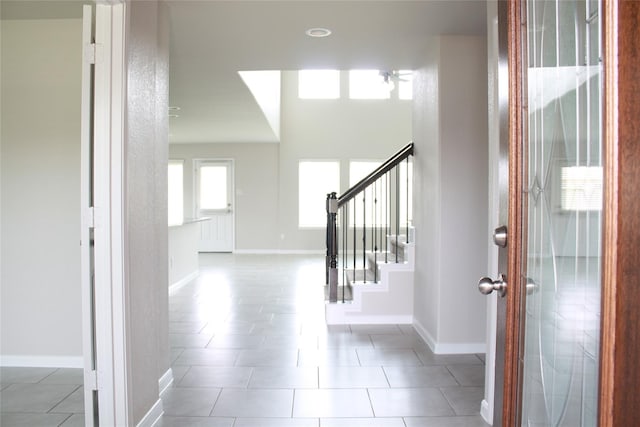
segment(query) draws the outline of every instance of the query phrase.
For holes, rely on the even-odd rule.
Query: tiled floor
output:
[[[84,425],[83,408],[83,375],[81,369],[23,368],[1,367],[0,372],[0,426],[4,427],[25,426],[32,427],[47,426],[54,426],[75,427]]]
[[[203,254],[201,258],[201,276],[171,294],[170,301],[170,337],[174,383],[163,395],[164,416],[159,426],[247,427],[484,427],[479,411],[484,385],[484,368],[482,355],[434,355],[410,326],[402,325],[325,327],[323,301],[324,259],[320,256],[264,256],[217,254]],[[2,368],[2,426],[82,426],[82,373],[70,370]]]
[[[434,355],[410,326],[400,325],[366,326],[361,325],[325,327],[323,298],[324,260],[322,256],[266,256],[207,254],[201,256],[201,274],[198,279],[176,291],[170,298],[170,340],[172,347],[174,384],[163,396],[165,414],[161,426],[292,427],[384,427],[484,427],[479,411],[484,389],[484,365],[481,355]]]

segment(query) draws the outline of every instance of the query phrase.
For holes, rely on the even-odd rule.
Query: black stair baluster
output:
[[[363,265],[362,263],[363,275],[363,282],[366,283],[366,227],[366,188],[363,193],[363,239],[362,237],[363,244],[362,249],[362,253],[363,259],[362,257]]]
[[[356,266],[356,260],[357,244],[356,233],[357,235],[356,206],[356,201],[354,198],[353,203],[353,279],[355,282]]]
[[[374,264],[373,268],[374,272],[374,283],[377,283],[377,253],[378,249],[377,244],[377,234],[376,236],[378,226],[377,221],[377,181],[375,181],[373,187],[373,196],[374,200],[373,205],[373,242]]]
[[[399,199],[400,191],[400,185],[399,168],[400,167],[396,166],[396,195],[395,199],[396,209],[396,223],[395,221],[396,228],[396,232],[395,237],[396,241],[395,256],[395,262],[398,263],[398,247],[399,243],[400,215],[399,211],[400,203]]]
[[[406,163],[406,243],[409,243],[410,239],[409,238],[409,159],[407,156]]]
[[[343,246],[342,269],[343,273],[342,296],[342,302],[345,303],[345,293],[347,282],[346,273],[347,257],[347,253],[348,217],[348,204],[343,207],[341,211],[342,217],[342,224],[343,230],[342,234]]]
[[[389,171],[385,175],[385,214],[386,218],[385,225],[385,263],[388,263],[388,253],[389,251],[388,242],[389,235],[390,217],[389,211],[390,207],[389,180]]]

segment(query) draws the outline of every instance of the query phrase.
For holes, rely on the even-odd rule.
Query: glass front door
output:
[[[601,81],[602,69],[600,50],[600,5],[598,0],[531,0],[526,3],[526,74],[523,82],[526,95],[525,103],[524,192],[525,232],[522,276],[526,287],[524,342],[521,362],[524,366],[521,417],[523,426],[597,426],[598,359],[599,349],[602,217]]]

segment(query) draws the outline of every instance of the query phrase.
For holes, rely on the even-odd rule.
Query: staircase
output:
[[[325,311],[327,324],[394,324],[413,323],[414,230],[410,225],[410,205],[412,193],[410,161],[413,154],[413,144],[409,144],[391,157],[341,196],[331,193],[327,195],[327,237]]]
[[[353,267],[345,269],[342,282],[338,289],[338,302],[325,304],[326,324],[410,324],[413,320],[413,276],[415,259],[414,254],[414,243],[407,243],[404,235],[397,236],[388,236],[389,252],[367,252],[366,256],[367,260],[365,269],[359,268],[354,271]],[[325,294],[328,295],[328,285]]]

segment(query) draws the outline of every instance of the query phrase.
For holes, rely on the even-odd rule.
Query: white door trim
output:
[[[94,225],[91,196],[92,190],[92,166],[93,162],[92,141],[92,119],[93,99],[92,68],[95,61],[95,54],[93,40],[93,7],[89,5],[83,5],[82,51],[81,130],[81,186],[80,190],[81,206],[81,260],[82,318],[83,353],[85,426],[94,427],[97,413],[94,403],[94,395],[93,391],[97,389],[97,377],[95,369],[94,332],[95,323],[94,316],[93,270],[92,266],[93,252],[91,245],[91,231]]]
[[[96,4],[96,49],[94,113],[94,190],[95,246],[95,274],[96,328],[95,332],[99,418],[100,425],[125,426],[133,423],[128,394],[128,365],[126,332],[127,320],[126,266],[124,256],[126,252],[123,179],[124,173],[123,151],[125,138],[126,82],[125,43],[127,4],[122,2],[112,1]]]

